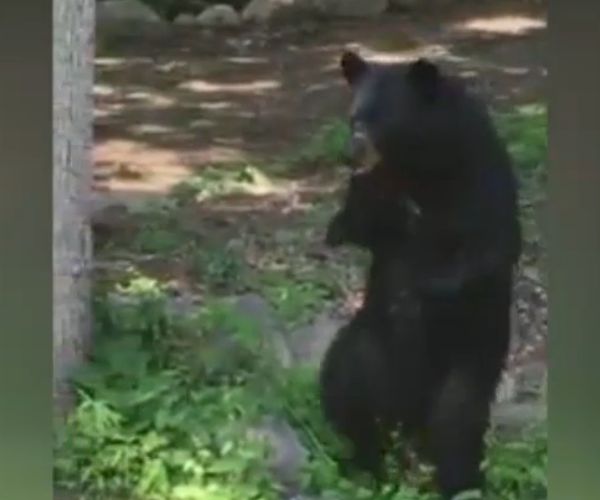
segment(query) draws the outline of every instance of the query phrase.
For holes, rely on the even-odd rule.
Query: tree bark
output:
[[[91,144],[92,146],[94,37],[95,0],[55,0],[53,10],[54,31],[53,40],[54,44],[53,87],[54,96],[53,117],[53,188],[54,192],[53,211],[53,274],[54,278],[53,311],[54,370],[53,389],[55,410],[62,414],[69,409],[72,399],[69,377],[73,370],[82,360],[89,344],[91,332],[90,276],[91,254],[91,233],[88,209],[91,189],[92,169]]]

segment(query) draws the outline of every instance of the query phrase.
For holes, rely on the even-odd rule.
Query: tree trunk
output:
[[[53,310],[54,314],[53,333],[54,347],[53,352],[54,370],[53,391],[55,409],[62,413],[69,409],[72,393],[69,386],[69,377],[73,369],[83,358],[90,340],[91,326],[90,287],[91,235],[88,209],[90,196],[92,173],[91,145],[92,141],[93,99],[94,26],[95,0],[59,0],[53,3],[54,32],[53,129],[54,163],[53,182],[54,196],[53,265],[54,285]]]

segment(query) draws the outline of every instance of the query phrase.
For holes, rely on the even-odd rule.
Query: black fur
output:
[[[349,324],[341,329],[327,351],[321,369],[321,400],[325,415],[335,428],[354,445],[354,464],[382,479],[382,453],[388,443],[390,431],[397,430],[400,422],[406,427],[414,426],[424,418],[425,402],[423,398],[427,391],[415,390],[414,377],[422,381],[426,379],[425,337],[420,330],[420,308],[409,283],[411,279],[405,254],[405,241],[416,216],[407,200],[396,196],[387,190],[385,181],[380,174],[364,173],[352,177],[345,204],[329,224],[326,240],[331,245],[351,244],[370,249],[373,255],[368,281],[365,303]]]
[[[369,141],[380,157],[377,168],[384,168],[400,182],[407,193],[421,209],[423,215],[418,233],[413,240],[422,255],[413,263],[420,268],[423,291],[444,295],[457,293],[470,282],[494,273],[500,268],[511,269],[521,253],[521,230],[517,215],[517,187],[507,150],[497,133],[485,105],[468,91],[460,80],[446,76],[432,62],[422,59],[409,64],[371,64],[352,52],[342,55],[343,74],[351,87],[353,95],[350,118],[352,129],[362,133],[352,135],[354,141]],[[371,150],[368,146],[353,145],[355,151]],[[347,65],[354,69],[349,74]]]
[[[520,250],[520,231],[510,164],[501,157],[490,166],[472,167],[456,174],[441,168],[399,168],[403,163],[383,160],[372,171],[353,176],[344,206],[329,225],[327,240],[333,244],[353,244],[368,249],[372,256],[364,306],[353,321],[341,331],[327,353],[322,368],[322,398],[325,414],[338,430],[352,441],[355,447],[356,464],[373,472],[379,471],[386,433],[400,424],[409,437],[424,432],[428,444],[425,451],[436,466],[438,484],[444,497],[448,499],[462,491],[483,486],[479,467],[483,457],[483,437],[488,425],[489,410],[508,350],[512,270]],[[378,419],[383,422],[383,429],[373,424]]]
[[[438,484],[446,500],[462,491],[483,486],[479,467],[484,453],[483,437],[488,424],[490,407],[508,350],[510,309],[513,268],[521,253],[521,231],[518,218],[516,184],[507,150],[497,134],[484,104],[468,93],[461,81],[446,76],[430,61],[388,65],[368,63],[355,54],[346,53],[342,59],[343,74],[353,90],[351,120],[353,140],[369,140],[380,158],[373,171],[353,177],[345,204],[329,226],[328,242],[354,244],[370,250],[372,258],[364,305],[356,319],[343,329],[325,357],[322,375],[322,394],[325,413],[338,429],[354,442],[358,464],[377,470],[377,453],[383,440],[368,423],[380,416],[390,429],[399,421],[409,434],[423,431],[427,438],[426,451],[435,464]]]

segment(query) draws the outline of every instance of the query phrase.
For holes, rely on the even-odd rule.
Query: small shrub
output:
[[[303,145],[292,159],[292,163],[305,165],[328,166],[337,166],[345,160],[346,156],[347,146],[350,136],[350,130],[348,124],[343,120],[334,120],[325,123],[320,127],[304,146]]]

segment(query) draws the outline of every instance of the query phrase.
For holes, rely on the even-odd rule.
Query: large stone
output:
[[[419,0],[389,0],[389,7],[400,10],[405,10],[412,9],[418,6],[423,1]]]
[[[143,36],[150,39],[161,40],[167,38],[170,34],[169,24],[165,21],[155,12],[151,8],[137,0],[109,0],[97,3],[96,23],[98,43],[100,47],[109,41],[124,40],[139,36]]]
[[[180,26],[192,26],[197,25],[199,24],[197,16],[195,16],[192,14],[187,13],[183,13],[178,15],[173,22],[173,24]]]
[[[283,9],[291,7],[296,2],[293,0],[251,0],[243,10],[242,15],[243,20],[249,22],[257,22],[262,23],[270,20]]]
[[[389,5],[388,0],[324,0],[326,10],[332,15],[337,17],[356,18],[364,18],[375,17],[385,12]]]
[[[290,367],[292,363],[292,356],[284,335],[282,327],[277,320],[275,312],[268,302],[258,295],[249,293],[239,297],[236,302],[235,309],[237,314],[248,318],[257,324],[262,337],[272,350],[277,362],[284,368]]]
[[[388,0],[265,0],[251,0],[244,10],[242,16],[245,21],[264,23],[280,17],[285,18],[285,13],[298,17],[304,14],[312,14],[321,16],[351,18],[363,18],[374,17],[386,11],[388,7]]]
[[[327,10],[327,0],[251,0],[246,6],[241,14],[244,21],[249,22],[264,23],[274,21],[292,21],[296,22],[301,18],[325,14]]]
[[[528,429],[545,421],[547,414],[547,409],[544,402],[540,400],[521,403],[509,402],[493,405],[491,419],[492,427],[498,435],[509,437],[517,437]]]
[[[201,26],[209,28],[222,27],[234,27],[241,24],[241,20],[240,16],[230,5],[222,4],[218,4],[207,8],[197,17],[197,23]]]
[[[502,378],[497,388],[495,401],[498,403],[503,403],[513,401],[516,397],[518,389],[517,385],[517,381],[514,375],[510,373],[505,373]]]
[[[288,342],[290,346],[294,359],[297,364],[319,365],[328,347],[338,331],[344,324],[344,320],[333,317],[326,313],[322,313],[310,324],[302,327],[290,333]]]
[[[298,493],[301,485],[301,474],[308,457],[308,452],[303,446],[295,430],[283,419],[267,416],[258,426],[250,430],[253,435],[265,440],[271,451],[267,466],[274,480],[284,488],[287,497]]]
[[[109,22],[138,22],[159,24],[163,22],[156,12],[146,5],[137,0],[107,0],[102,2],[97,2],[97,13],[96,15],[98,23],[103,24]]]

